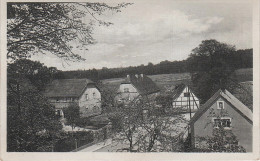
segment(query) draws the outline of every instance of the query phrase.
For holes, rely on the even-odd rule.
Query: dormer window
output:
[[[224,101],[217,101],[217,109],[224,109]]]

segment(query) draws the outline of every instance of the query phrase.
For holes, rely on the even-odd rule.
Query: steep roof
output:
[[[218,90],[202,107],[198,110],[192,118],[191,117],[190,123],[194,123],[195,122],[200,118],[203,113],[207,111],[216,100],[220,97],[224,98],[227,102],[228,102],[242,114],[245,118],[251,122],[252,122],[253,116],[252,111],[228,91],[227,90],[221,91],[223,90]]]
[[[131,84],[136,88],[140,95],[147,95],[158,92],[160,91],[159,87],[148,77],[146,75],[140,74],[142,75],[128,75],[125,81],[120,84]]]
[[[57,80],[53,80],[50,84],[48,84],[45,90],[44,95],[47,97],[80,97],[86,88],[88,84],[93,84],[95,83],[90,80],[86,79],[55,79]]]
[[[185,84],[181,84],[174,90],[173,95],[173,100],[174,100],[179,97],[185,88],[187,86]]]
[[[173,92],[173,101],[179,97],[182,93],[185,88],[188,87],[191,94],[192,92],[194,96],[194,93],[193,92],[187,84],[181,83],[183,84],[179,84],[175,90]]]

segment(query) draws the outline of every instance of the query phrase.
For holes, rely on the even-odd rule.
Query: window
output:
[[[129,88],[124,88],[124,92],[129,92]]]
[[[224,101],[217,101],[217,109],[224,109]]]
[[[89,98],[88,94],[86,94],[85,97],[86,100],[90,99]]]
[[[229,127],[230,129],[231,125],[231,119],[222,119],[222,126],[225,127]]]
[[[184,97],[190,97],[190,93],[189,92],[185,92],[184,95]]]
[[[214,119],[214,126],[215,128],[219,128],[221,125],[221,119]]]
[[[226,128],[230,128],[231,126],[231,118],[223,118],[219,119],[214,119],[214,128],[218,128],[222,126],[222,127]]]
[[[96,94],[94,91],[93,96],[94,99],[96,95]]]

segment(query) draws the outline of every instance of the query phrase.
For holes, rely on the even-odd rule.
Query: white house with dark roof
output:
[[[173,93],[172,100],[172,105],[173,109],[177,109],[177,108],[183,111],[191,112],[195,112],[199,109],[200,105],[199,99],[196,96],[192,91],[189,86],[184,84],[181,84],[177,86]]]
[[[239,145],[241,145],[245,148],[247,152],[252,152],[253,126],[253,115],[252,111],[227,90],[218,90],[195,114],[190,121],[191,133],[191,140],[193,147],[199,147],[199,142],[196,138],[203,137],[212,136],[213,130],[222,126],[225,130],[230,131],[237,137]]]
[[[80,108],[80,112],[82,117],[86,117],[101,114],[101,94],[99,90],[96,86],[95,83],[90,80],[86,79],[56,79],[58,80],[54,80],[49,84],[48,84],[45,90],[44,94],[55,107],[57,111],[60,115],[63,115],[62,109],[67,108],[70,104],[74,103],[78,104]]]
[[[127,75],[127,76],[124,82],[121,83],[119,88],[118,93],[117,99],[118,101],[127,102],[131,101],[138,97],[147,96],[157,95],[160,91],[159,87],[153,82],[150,78],[143,74],[136,74],[134,75]]]

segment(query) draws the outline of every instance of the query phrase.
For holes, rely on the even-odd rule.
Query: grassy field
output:
[[[163,91],[167,89],[170,90],[174,88],[177,84],[184,83],[190,83],[191,79],[190,73],[177,73],[173,74],[166,74],[152,75],[148,75],[148,77],[152,79],[158,86],[158,87],[162,89]],[[235,71],[236,78],[237,78],[239,82],[252,81],[253,79],[253,69],[251,68],[242,68],[244,69],[239,69]],[[103,84],[109,88],[118,89],[120,84],[126,79],[124,78],[113,78],[111,79],[106,79],[102,80]]]
[[[239,69],[235,71],[236,78],[240,81],[238,82],[242,82],[253,81],[253,68],[241,68],[243,69]]]

